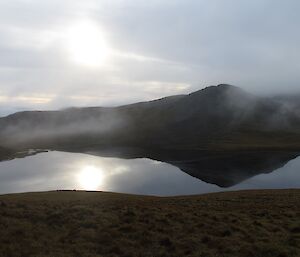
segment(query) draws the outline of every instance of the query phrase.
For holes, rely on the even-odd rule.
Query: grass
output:
[[[183,256],[212,257],[287,257],[300,256],[300,190],[263,190],[220,193],[196,196],[165,197],[156,197],[97,192],[78,192],[68,191],[33,193],[6,195],[0,196],[0,256],[7,257],[39,257],[43,256],[54,257],[93,257],[120,257],[159,257],[170,256],[179,257]]]

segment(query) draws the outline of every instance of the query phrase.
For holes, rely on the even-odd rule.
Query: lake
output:
[[[0,194],[34,191],[40,191],[66,189],[111,191],[116,192],[149,195],[169,196],[174,195],[180,195],[199,194],[232,190],[249,189],[257,189],[300,188],[300,157],[290,160],[280,168],[275,169],[274,171],[267,174],[251,175],[240,180],[231,186],[221,187],[214,184],[205,182],[197,178],[193,177],[182,171],[177,167],[171,164],[145,158],[127,159],[108,157],[102,157],[78,153],[72,153],[52,151],[13,160],[0,162]],[[226,172],[222,176],[226,177]]]

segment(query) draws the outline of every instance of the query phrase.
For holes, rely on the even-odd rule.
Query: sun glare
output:
[[[85,166],[81,171],[78,176],[78,180],[81,186],[84,190],[98,190],[101,185],[103,184],[104,176],[103,171],[99,168],[97,168],[93,166]]]
[[[85,21],[74,25],[70,28],[67,34],[67,47],[71,57],[74,62],[80,65],[90,66],[95,67],[103,65],[107,60],[110,51],[106,41],[105,36],[102,30],[95,24],[91,22]]]

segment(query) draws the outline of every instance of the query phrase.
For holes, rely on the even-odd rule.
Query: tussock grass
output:
[[[220,193],[196,196],[166,197],[155,197],[96,192],[50,192],[7,195],[0,196],[0,256],[11,257],[39,257],[43,256],[54,257],[98,257],[136,257],[190,256],[199,257],[269,257],[295,257],[300,256],[300,190],[264,190]]]

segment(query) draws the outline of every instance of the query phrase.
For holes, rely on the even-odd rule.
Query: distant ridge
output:
[[[263,98],[252,95],[237,87],[225,84],[216,85],[185,95],[171,96],[147,102],[143,102],[111,108],[107,107],[74,108],[58,111],[30,111],[16,113],[0,119],[0,146],[6,148],[39,148],[64,147],[70,144],[80,147],[87,147],[91,145],[112,145],[125,146],[188,149],[221,149],[232,148],[236,149],[253,148],[300,148],[299,134],[300,130],[300,118],[295,111],[281,103],[270,98]]]

